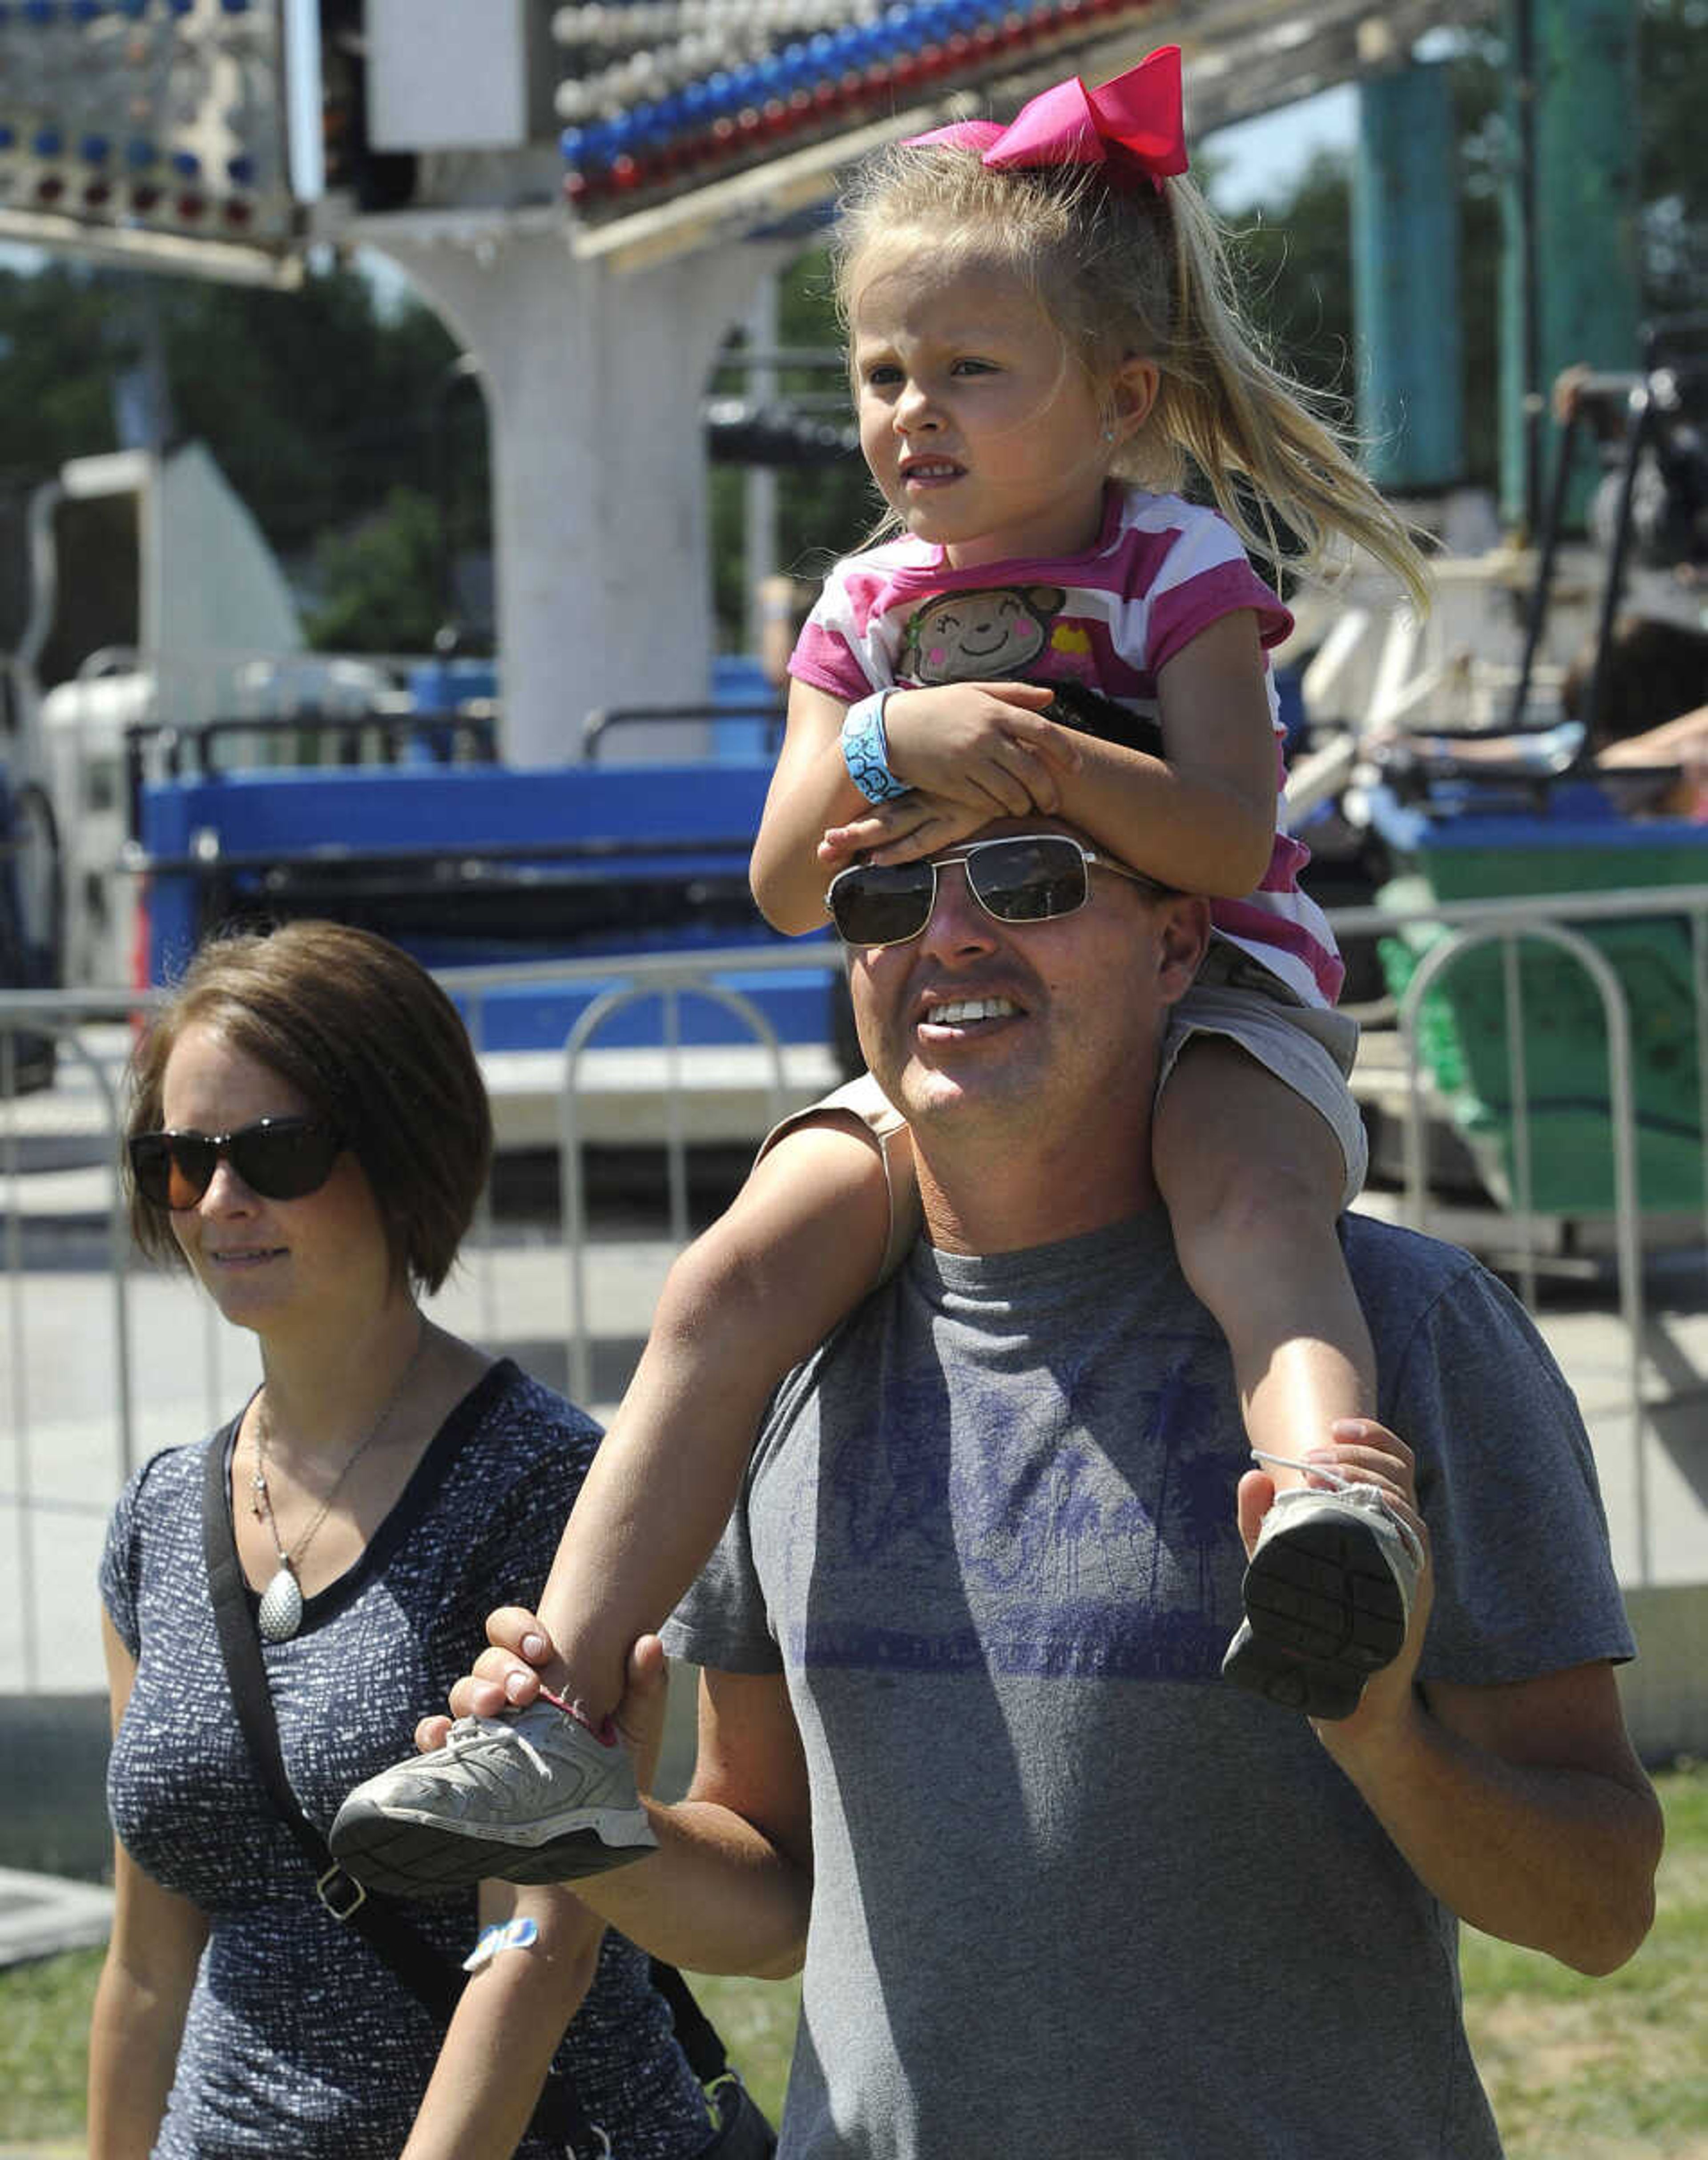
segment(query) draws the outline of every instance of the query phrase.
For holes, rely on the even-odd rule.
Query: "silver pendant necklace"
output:
[[[299,1576],[303,1557],[343,1485],[359,1461],[382,1433],[409,1382],[424,1347],[427,1328],[423,1318],[415,1346],[398,1381],[367,1432],[359,1442],[291,1550],[287,1550],[280,1538],[267,1480],[266,1451],[270,1436],[267,1429],[264,1388],[253,1423],[255,1466],[252,1478],[252,1513],[265,1524],[277,1555],[278,1566],[261,1596],[257,1620],[260,1634],[268,1642],[287,1641],[296,1635],[304,1617],[304,1602]]]

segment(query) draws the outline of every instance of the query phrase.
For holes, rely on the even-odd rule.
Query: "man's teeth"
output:
[[[1013,1002],[1004,997],[959,1000],[929,1007],[925,1016],[928,1025],[956,1025],[1016,1015],[1018,1009]]]

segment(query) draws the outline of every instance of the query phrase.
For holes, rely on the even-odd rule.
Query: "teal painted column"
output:
[[[1553,472],[1556,434],[1547,407],[1553,382],[1560,370],[1580,361],[1602,371],[1631,370],[1639,364],[1638,11],[1630,0],[1503,0],[1508,48],[1508,115],[1513,151],[1503,200],[1500,400],[1502,514],[1513,525],[1530,525]],[[1582,452],[1568,514],[1578,524],[1595,479],[1592,460]]]
[[[1352,196],[1354,323],[1358,352],[1358,412],[1370,475],[1384,490],[1430,493],[1461,480],[1465,461],[1459,301],[1459,239],[1455,132],[1450,88],[1445,68],[1417,65],[1396,74],[1371,78],[1360,85],[1358,136]]]

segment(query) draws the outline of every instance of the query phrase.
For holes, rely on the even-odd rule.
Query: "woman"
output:
[[[479,1071],[455,1009],[413,960],[374,936],[305,922],[206,946],[136,1053],[126,1140],[132,1223],[145,1252],[188,1265],[227,1319],[260,1338],[263,1383],[231,1422],[202,1444],[157,1454],[131,1481],[115,1512],[101,1576],[114,1729],[108,1799],[116,1831],[116,1922],[93,2016],[90,2088],[91,2160],[291,2154],[293,2160],[493,2160],[565,2152],[561,2116],[532,2113],[550,2068],[623,2160],[687,2160],[712,2141],[707,2105],[638,1950],[602,1929],[567,1891],[492,1885],[409,1912],[423,1965],[454,1981],[486,1926],[512,1918],[533,1925],[471,1975],[446,2026],[355,1926],[334,1917],[239,1726],[215,1620],[216,1546],[227,1554],[226,1628],[255,1628],[289,1789],[322,1830],[349,1788],[403,1752],[419,1704],[444,1697],[495,1603],[543,1577],[597,1429],[554,1394],[428,1322],[417,1300],[441,1285],[454,1261],[491,1160],[491,1117]]]

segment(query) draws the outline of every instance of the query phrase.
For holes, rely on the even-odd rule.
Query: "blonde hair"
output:
[[[1349,548],[1363,548],[1398,578],[1421,611],[1430,604],[1426,566],[1413,533],[1355,464],[1327,401],[1290,378],[1272,363],[1242,316],[1220,224],[1190,179],[1111,186],[1098,166],[990,169],[971,148],[895,144],[858,168],[842,198],[833,247],[838,306],[846,325],[867,267],[908,244],[926,244],[946,266],[994,265],[1017,276],[1031,291],[1093,383],[1110,386],[1123,359],[1139,356],[1158,366],[1160,387],[1146,424],[1119,449],[1111,468],[1117,476],[1157,491],[1178,491],[1197,474],[1243,543],[1279,563],[1329,582],[1345,571]]]

